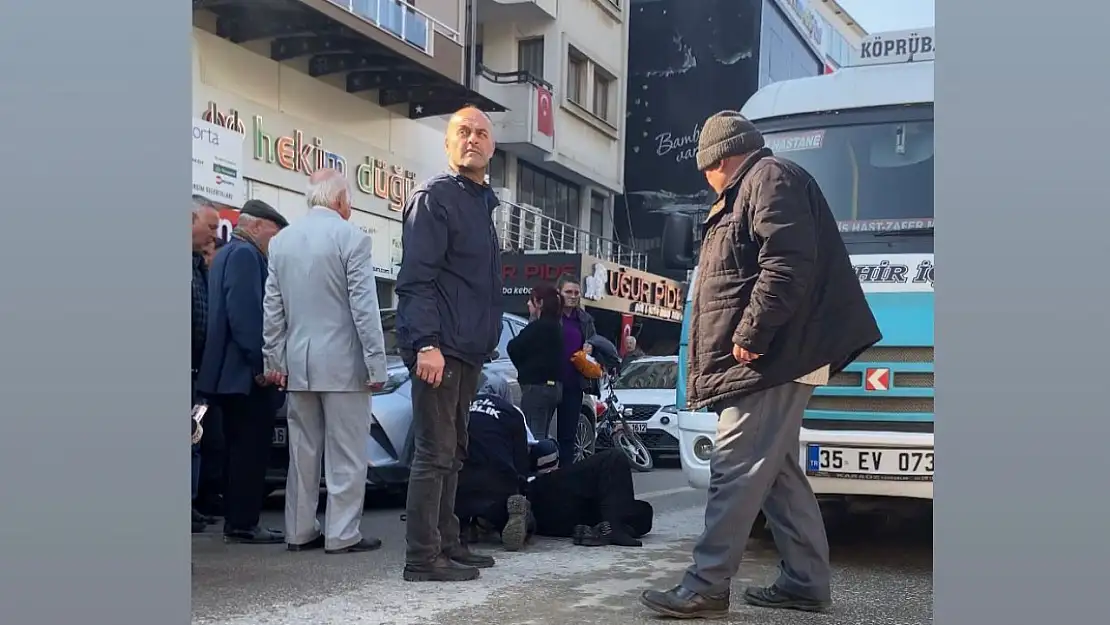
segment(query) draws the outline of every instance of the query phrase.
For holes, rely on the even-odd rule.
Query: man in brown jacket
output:
[[[764,145],[762,134],[738,112],[724,111],[711,116],[703,125],[696,156],[697,165],[718,195],[707,217],[691,311],[687,395],[692,409],[707,407],[719,414],[705,529],[694,549],[694,560],[680,585],[664,592],[649,590],[642,593],[642,603],[659,614],[684,618],[721,618],[728,613],[730,581],[737,572],[752,525],[762,507],[781,557],[780,574],[771,586],[747,588],[743,600],[757,606],[823,612],[831,603],[828,546],[820,510],[800,463],[800,431],[804,410],[813,390],[882,338],[852,266],[834,217],[816,181],[796,164],[774,156]]]

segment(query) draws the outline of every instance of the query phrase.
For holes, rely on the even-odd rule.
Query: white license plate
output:
[[[637,423],[628,423],[633,433],[641,434],[646,433],[648,428],[646,423]]]
[[[806,474],[810,476],[851,479],[897,481],[932,481],[934,470],[934,453],[932,449],[918,448],[905,449],[869,447],[839,447],[810,444],[807,449],[805,464]]]
[[[272,444],[276,446],[285,446],[287,443],[287,430],[283,427],[275,427],[273,431]]]

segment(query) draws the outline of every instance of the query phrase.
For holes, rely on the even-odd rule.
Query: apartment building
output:
[[[834,0],[810,0],[810,3],[820,22],[822,33],[821,47],[824,52],[828,71],[849,65],[855,52],[858,52],[861,42],[869,33],[854,20],[852,16]]]
[[[539,249],[586,253],[629,264],[612,240],[614,197],[623,192],[628,20],[627,0],[475,0],[477,91],[485,97],[504,104],[509,110],[492,114],[499,149],[490,170],[491,183],[514,208],[504,224],[502,235],[512,248],[530,251]]]

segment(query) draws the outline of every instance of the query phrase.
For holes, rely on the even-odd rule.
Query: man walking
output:
[[[193,195],[191,213],[192,221],[192,310],[191,319],[192,327],[191,338],[191,393],[193,397],[193,404],[197,403],[196,379],[203,355],[207,328],[208,300],[208,264],[205,257],[205,252],[215,241],[219,223],[219,213],[204,197]],[[192,445],[192,533],[200,533],[215,520],[198,512],[196,505],[201,474],[202,458],[200,442]]]
[[[265,494],[265,473],[272,437],[274,419],[281,400],[280,391],[268,383],[264,375],[262,318],[263,290],[267,274],[267,249],[271,238],[289,223],[275,209],[260,201],[251,199],[243,207],[230,241],[217,254],[209,270],[209,307],[205,349],[197,381],[198,391],[213,400],[222,411],[227,457],[224,537],[226,542],[257,544],[281,543],[284,537],[280,531],[264,529],[258,525]]]
[[[416,189],[404,209],[403,258],[396,285],[398,300],[398,344],[405,362],[415,372],[412,383],[415,448],[408,489],[406,530],[407,552],[403,578],[409,581],[464,581],[478,578],[478,569],[495,565],[492,557],[470,553],[461,543],[459,521],[454,512],[458,475],[467,451],[467,416],[483,364],[496,348],[501,328],[501,255],[491,213],[500,201],[485,182],[486,169],[495,149],[491,121],[477,108],[463,108],[449,120],[445,142],[450,172],[435,176]]]
[[[779,578],[768,587],[748,587],[743,600],[757,606],[822,612],[831,604],[827,538],[819,508],[799,461],[799,437],[803,412],[815,386],[821,385],[881,338],[833,216],[815,180],[798,165],[772,155],[759,131],[737,112],[725,111],[711,116],[702,127],[695,162],[718,195],[707,217],[691,314],[688,395],[692,408],[711,407],[719,417],[704,531],[694,548],[694,562],[679,585],[666,592],[644,591],[641,602],[656,613],[681,618],[723,618],[729,610],[731,577],[737,573],[751,527],[762,506],[781,558]]]
[[[348,223],[351,213],[351,190],[344,174],[331,168],[312,173],[306,195],[310,213],[271,241],[269,273],[265,296],[265,354],[269,381],[288,390],[289,460],[285,500],[286,547],[293,551],[323,548],[329,554],[373,551],[381,547],[381,540],[360,534],[368,464],[366,446],[371,418],[371,391],[386,381],[386,356],[372,260],[371,236]],[[322,462],[326,458],[327,507],[322,534],[316,517]]]

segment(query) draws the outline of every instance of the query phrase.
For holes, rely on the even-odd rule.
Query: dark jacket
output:
[[[538,385],[559,380],[561,370],[563,353],[561,324],[559,320],[541,318],[532,321],[514,338],[509,341],[507,347],[508,356],[516,369],[518,382],[522,385]]]
[[[850,261],[835,220],[816,181],[802,168],[763,149],[745,161],[709,213],[701,249],[690,319],[690,348],[687,393],[691,407],[700,408],[790,382],[828,364],[835,374],[882,337]],[[762,356],[748,365],[740,365],[731,354],[735,344]]]
[[[480,394],[470,403],[468,430],[469,441],[464,470],[480,470],[495,473],[507,481],[515,482],[530,475],[531,465],[524,414],[509,402],[497,396]]]
[[[195,252],[192,255],[192,300],[191,323],[192,327],[191,336],[191,365],[194,379],[200,366],[203,354],[207,328],[208,298],[208,272],[203,255]]]
[[[197,382],[197,390],[205,395],[249,394],[255,385],[255,377],[263,373],[262,302],[268,267],[267,259],[254,244],[238,237],[232,237],[231,241],[218,251],[209,270],[208,294],[209,298],[208,319],[205,348]]]
[[[500,334],[502,309],[502,290],[500,249],[491,214],[500,201],[488,186],[478,184],[460,175],[439,174],[416,189],[404,208],[403,255],[395,290],[398,298],[397,335],[402,358],[411,366],[417,350],[428,345],[438,346],[444,354],[474,364],[483,364],[496,348]]]

